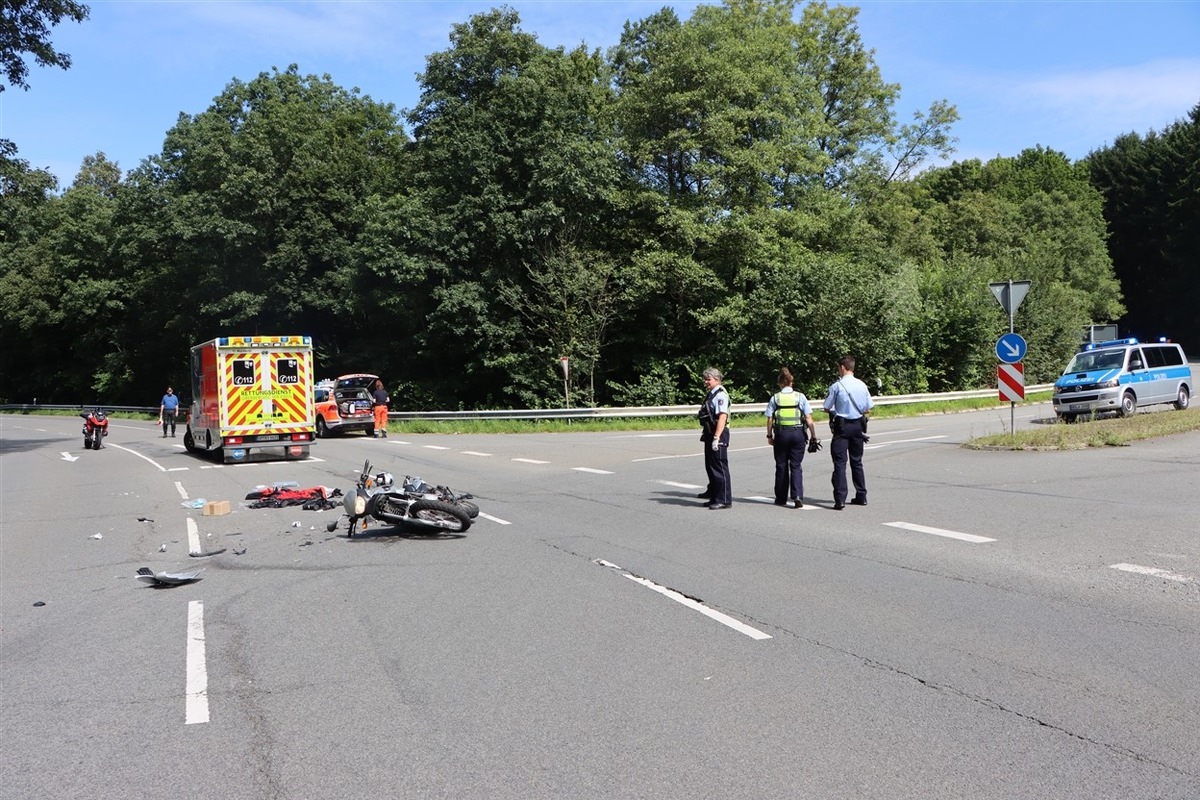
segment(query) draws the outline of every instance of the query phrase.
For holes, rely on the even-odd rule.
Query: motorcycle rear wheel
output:
[[[435,528],[452,532],[465,532],[471,525],[471,520],[466,511],[456,505],[437,500],[423,499],[414,502],[409,509],[409,515],[415,522]]]
[[[474,520],[479,514],[480,510],[478,506],[472,502],[464,500],[460,500],[456,502],[457,506],[465,511],[470,519]]]

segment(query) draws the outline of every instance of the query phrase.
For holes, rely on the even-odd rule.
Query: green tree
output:
[[[1200,172],[1200,104],[1195,105],[1185,119],[1145,136],[1132,133],[1118,137],[1111,146],[1092,152],[1084,162],[1091,182],[1104,197],[1103,213],[1111,232],[1108,247],[1129,308],[1121,323],[1125,331],[1145,337],[1165,336],[1184,342],[1189,352],[1200,350],[1200,323],[1195,312],[1200,294]]]
[[[8,85],[28,90],[29,67],[25,59],[26,54],[31,56],[38,66],[55,66],[67,69],[72,65],[69,54],[56,50],[50,41],[50,30],[66,19],[82,23],[90,14],[89,6],[70,0],[6,0],[0,11],[0,69]],[[0,83],[0,93],[6,88]]]
[[[419,105],[408,115],[414,131],[415,183],[439,220],[431,227],[439,234],[431,253],[442,270],[428,292],[434,302],[421,345],[430,358],[426,367],[432,380],[459,387],[464,378],[477,390],[464,398],[469,403],[556,402],[559,387],[549,376],[544,352],[588,341],[589,353],[557,352],[552,355],[597,359],[603,336],[557,337],[542,325],[554,317],[555,296],[578,296],[578,263],[602,263],[594,254],[614,251],[607,239],[614,227],[613,196],[618,180],[614,150],[606,128],[610,92],[601,57],[581,47],[569,51],[545,48],[520,28],[519,16],[509,8],[476,15],[452,28],[450,49],[428,56]],[[606,328],[601,307],[582,308],[577,319],[597,331]]]

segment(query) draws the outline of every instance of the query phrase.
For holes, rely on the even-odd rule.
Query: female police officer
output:
[[[778,375],[777,384],[781,390],[769,399],[766,410],[767,422],[767,439],[773,448],[775,464],[774,501],[776,506],[786,506],[789,495],[795,500],[795,508],[803,507],[803,489],[802,464],[808,439],[817,440],[811,405],[805,395],[792,389],[793,377],[789,369],[782,367]]]
[[[730,408],[730,397],[721,384],[722,374],[719,370],[710,367],[703,372],[704,383],[708,392],[698,414],[702,429],[701,440],[704,444],[705,467],[708,479],[707,490],[698,496],[709,501],[706,506],[712,510],[730,508],[732,503],[731,486],[728,464],[729,431],[727,426]]]

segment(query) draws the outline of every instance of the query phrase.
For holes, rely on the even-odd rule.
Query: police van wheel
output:
[[[1175,408],[1179,410],[1185,410],[1189,407],[1190,397],[1189,392],[1186,386],[1180,386],[1175,404]]]
[[[1071,424],[1077,421],[1077,416],[1074,414],[1069,414],[1065,413],[1059,415],[1060,421],[1065,424]]]
[[[1136,413],[1137,407],[1136,397],[1131,392],[1127,392],[1122,396],[1119,413],[1121,417],[1131,417]]]

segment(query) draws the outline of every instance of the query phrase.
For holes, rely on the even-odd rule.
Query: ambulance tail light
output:
[[[234,446],[243,444],[243,437],[237,436],[229,436],[224,438],[224,444],[227,446]]]
[[[311,434],[307,432],[300,432],[291,434],[291,441],[310,441],[312,438]]]

